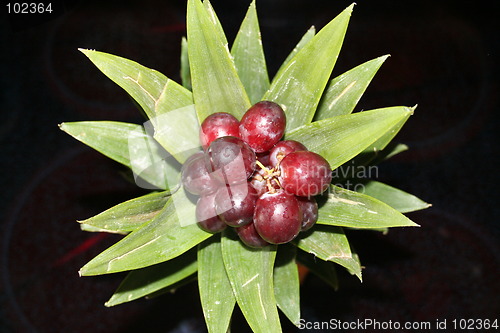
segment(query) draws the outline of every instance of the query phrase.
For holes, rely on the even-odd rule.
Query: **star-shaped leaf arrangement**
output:
[[[418,225],[402,214],[429,207],[427,203],[405,192],[374,180],[359,179],[345,171],[346,167],[369,167],[407,149],[405,145],[390,142],[414,111],[415,107],[397,106],[352,113],[358,102],[387,55],[366,62],[333,79],[331,74],[342,45],[353,8],[352,4],[316,33],[315,28],[309,29],[288,56],[271,81],[268,75],[255,4],[251,3],[231,49],[221,25],[209,1],[187,0],[187,38],[182,40],[181,67],[182,85],[156,71],[124,58],[92,50],[81,50],[101,71],[129,94],[148,119],[143,125],[109,121],[94,121],[63,123],[60,128],[78,140],[131,169],[139,186],[151,189],[151,193],[122,203],[80,223],[85,231],[120,233],[126,236],[82,267],[79,274],[86,276],[130,271],[106,305],[110,306],[166,292],[194,280],[198,281],[201,303],[209,332],[227,332],[236,303],[254,332],[281,332],[278,307],[295,326],[301,320],[300,309],[298,264],[303,266],[337,289],[336,267],[341,266],[361,280],[362,268],[358,257],[350,246],[343,228],[382,230]],[[180,184],[180,168],[192,154],[201,150],[199,139],[200,122],[216,112],[227,112],[240,119],[251,106],[263,99],[282,105],[287,121],[284,139],[298,141],[328,161],[335,176],[327,192],[318,198],[319,214],[316,225],[287,244],[265,246],[258,249],[247,247],[230,228],[215,234],[202,230],[196,223],[195,202]],[[363,184],[362,190],[351,191],[339,185],[346,180]]]

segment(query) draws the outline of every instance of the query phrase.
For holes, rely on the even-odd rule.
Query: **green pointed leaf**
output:
[[[377,158],[372,161],[376,164],[380,161],[386,160],[398,154],[408,150],[409,148],[406,144],[396,143],[392,143],[392,142],[378,154]]]
[[[255,1],[252,1],[236,37],[231,50],[234,60],[238,75],[241,79],[242,83],[245,88],[251,103],[254,104],[262,99],[262,97],[269,87],[270,84],[267,69],[262,43],[258,19],[255,5]]]
[[[216,112],[229,112],[239,119],[250,106],[250,102],[243,86],[237,74],[233,60],[229,52],[226,38],[213,12],[207,10],[200,0],[188,0],[187,19],[188,52],[194,98],[199,121],[201,122],[209,115]]]
[[[429,208],[431,205],[425,202],[413,195],[383,183],[371,180],[360,186],[360,192],[364,194],[377,199],[385,203],[400,212],[405,213]]]
[[[122,234],[124,235],[128,233],[129,232],[126,232],[118,230],[113,230],[105,229],[101,228],[86,224],[80,224],[80,228],[82,231],[91,232],[103,232],[117,234]]]
[[[236,301],[224,266],[221,247],[220,235],[215,236],[198,246],[198,263],[199,267],[198,276],[198,282],[201,302],[207,326],[209,332],[227,332],[234,307]]]
[[[379,68],[388,57],[388,54],[362,64],[342,74],[330,81],[321,100],[315,115],[315,120],[321,120],[336,116],[350,114],[352,112]]]
[[[328,194],[326,201],[320,204],[318,220],[317,224],[322,224],[355,228],[371,229],[378,228],[394,227],[417,226],[418,225],[396,210],[385,203],[368,195],[352,191],[335,186],[331,186],[331,189]]]
[[[191,116],[194,111],[192,92],[154,70],[150,69],[130,60],[109,54],[90,50],[81,50],[103,73],[129,93],[145,112],[155,130],[155,138],[182,164],[186,158],[186,151],[190,149],[196,149],[199,145],[197,134],[199,129],[198,123]],[[175,119],[175,123],[168,128],[169,132],[168,136],[164,134],[166,130],[166,125],[170,124]],[[177,145],[182,142],[181,148]]]
[[[358,166],[377,165],[390,158],[400,153],[408,150],[409,148],[407,145],[391,141],[386,147],[381,150],[373,149],[371,152],[366,149],[351,161],[352,165]]]
[[[361,281],[361,267],[358,259],[352,254],[349,242],[341,227],[337,227],[317,225],[303,235],[299,235],[299,238],[294,241],[297,246],[304,251],[312,254],[323,260],[334,262],[344,267],[352,274],[357,276]]]
[[[296,253],[296,247],[290,246],[280,246],[277,252],[276,261],[274,269],[274,291],[277,304],[281,310],[294,325],[298,326],[300,321],[300,288],[298,270],[295,259]]]
[[[316,275],[326,283],[336,290],[338,290],[339,285],[338,278],[334,262],[322,260],[314,256],[303,251],[298,251],[297,256],[297,261],[309,269],[312,273]]]
[[[353,159],[352,163],[355,165],[363,165],[374,164],[374,162],[379,161],[385,159],[384,155],[389,153],[389,151],[384,151],[384,150],[401,129],[408,119],[406,118],[400,121],[390,128],[378,139],[366,148],[357,156]],[[416,108],[411,108],[412,112]]]
[[[187,51],[188,45],[187,40],[184,36],[181,41],[181,77],[182,85],[187,89],[191,91],[192,90],[191,81],[191,77],[188,56],[188,49]]]
[[[392,140],[399,132],[408,119],[409,118],[404,118],[398,122],[372,144],[365,149],[365,152],[372,151],[380,151],[384,149]],[[412,115],[413,113],[416,108],[416,106],[409,109]]]
[[[141,225],[155,217],[165,205],[169,197],[167,192],[155,192],[121,203],[95,216],[78,222],[84,225],[92,227],[102,231],[121,233],[128,233],[138,229]]]
[[[409,149],[407,145],[390,141],[386,147],[380,150],[372,147],[373,145],[366,149],[350,161],[339,167],[336,171],[337,174],[344,178],[339,178],[339,180],[343,180],[351,178],[371,178],[371,176],[365,177],[364,175],[360,176],[353,175],[352,172],[358,170],[371,170],[371,168],[377,168],[376,166],[386,160]],[[374,143],[375,146],[378,143]]]
[[[176,162],[168,158],[168,154],[163,149],[152,137],[147,134],[142,126],[128,123],[108,121],[88,121],[86,122],[71,122],[59,124],[61,129],[76,139],[93,148],[110,158],[132,169],[138,185],[145,188],[154,189],[166,189],[174,186],[178,183],[179,177],[180,165]],[[145,183],[136,177],[144,179],[148,184]]]
[[[353,6],[351,5],[316,34],[292,59],[273,81],[269,90],[265,95],[264,99],[273,101],[282,105],[287,116],[287,123],[286,130],[289,131],[312,121],[314,114],[334,66],[341,48]]]
[[[224,44],[228,45],[228,42],[224,31],[220,21],[210,1],[208,0],[203,0],[202,2],[205,10],[207,14],[207,17],[212,24],[216,32],[216,34],[221,40]]]
[[[195,204],[190,201],[183,190],[179,190],[170,197],[165,206],[156,217],[149,221],[141,228],[131,233],[87,263],[80,271],[80,275],[99,275],[141,268],[173,259],[187,251],[212,235],[199,228],[195,223]]]
[[[149,300],[166,294],[170,294],[174,293],[180,288],[193,282],[197,281],[197,274],[192,274],[182,280],[171,285],[154,292],[149,294],[145,296],[145,299]]]
[[[155,130],[154,137],[167,151],[175,157],[178,162],[183,163],[193,154],[197,151],[201,149],[199,138],[199,132],[200,126],[198,122],[196,110],[194,105],[189,105],[184,107],[161,114],[156,117],[157,130]]]
[[[154,119],[158,114],[184,107],[193,103],[191,92],[175,82],[169,79],[159,72],[141,65],[131,60],[105,53],[91,50],[78,49],[83,53],[108,77],[120,86],[140,105],[154,125]],[[161,110],[158,110],[159,105],[159,100],[162,100]]]
[[[355,275],[356,275],[361,282],[363,282],[362,277],[362,268],[360,260],[358,255],[353,249],[352,251],[352,258],[348,258],[346,259],[342,258],[337,261],[337,263],[347,269],[350,274]]]
[[[135,133],[146,135],[144,129],[140,125],[128,123],[108,121],[86,121],[82,122],[66,122],[59,125],[60,129],[81,142],[93,148],[108,157],[128,167],[131,167],[129,150],[128,146],[130,137]]]
[[[232,230],[227,230],[223,232],[223,236],[221,241],[224,264],[237,302],[250,326],[254,332],[264,332],[268,333],[277,332],[281,332],[281,327],[274,294],[273,279],[273,270],[276,254],[276,246],[268,246],[262,249],[252,249],[245,246],[236,236]]]
[[[301,39],[287,57],[278,70],[276,75],[274,76],[276,77],[280,76],[282,71],[287,67],[291,60],[315,35],[316,31],[314,26],[311,26],[305,34],[303,35]]]
[[[412,114],[412,109],[407,107],[390,107],[385,108],[334,117],[309,124],[298,128],[286,134],[286,140],[296,140],[304,144],[309,150],[317,153],[327,159],[333,169],[335,169],[361,152],[396,125],[405,120]]]
[[[109,307],[134,300],[143,297],[170,286],[188,277],[197,271],[196,251],[191,250],[183,255],[169,261],[132,271],[127,275],[113,295],[104,305]]]

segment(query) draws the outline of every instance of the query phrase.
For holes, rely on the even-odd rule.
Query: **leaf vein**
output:
[[[129,76],[124,76],[123,79],[132,81],[132,82],[136,83],[143,92],[145,92],[154,102],[156,107],[156,103],[159,101],[144,87],[143,87],[139,81],[141,76],[140,71],[139,73],[137,79],[135,79]]]
[[[110,260],[107,267],[107,269],[108,273],[111,269],[112,263],[118,260],[120,260],[129,255],[141,249],[158,240],[162,236],[158,236],[153,239],[147,242],[140,246],[135,248],[130,251],[127,252],[122,255],[112,259],[113,260]]]
[[[346,87],[343,90],[336,98],[331,101],[328,108],[330,109],[334,108],[333,107],[337,102],[339,100],[357,83],[357,81],[353,81]]]

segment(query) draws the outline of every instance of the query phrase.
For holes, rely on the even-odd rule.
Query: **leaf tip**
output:
[[[110,308],[108,307],[112,307],[121,303],[122,302],[116,302],[116,298],[114,294],[109,300],[104,303],[104,306]]]
[[[409,109],[411,113],[410,115],[413,115],[415,110],[418,106],[418,104],[413,105],[415,106],[409,108]]]
[[[391,54],[387,54],[385,55],[379,57],[379,58],[381,62],[385,62],[385,61],[387,58],[391,57]]]
[[[94,50],[90,49],[78,48],[78,51],[82,52],[82,53],[88,57],[91,52],[95,52],[95,48]]]
[[[95,275],[97,274],[93,274],[92,269],[92,267],[88,267],[91,262],[89,262],[81,268],[80,269],[78,272],[79,276],[81,277],[86,276],[90,276]]]
[[[70,130],[69,128],[68,130],[68,123],[64,122],[59,124],[58,123],[58,128],[62,131],[66,133],[71,135]]]

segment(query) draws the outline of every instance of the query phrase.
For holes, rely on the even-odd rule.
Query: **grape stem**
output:
[[[276,192],[276,188],[272,185],[272,181],[274,180],[280,189],[282,187],[278,179],[279,175],[280,177],[279,163],[273,168],[270,169],[265,166],[259,161],[257,159],[256,163],[261,169],[265,171],[266,174],[263,176],[259,174],[256,176],[260,177],[256,179],[261,180],[265,180],[268,190],[271,194]]]

